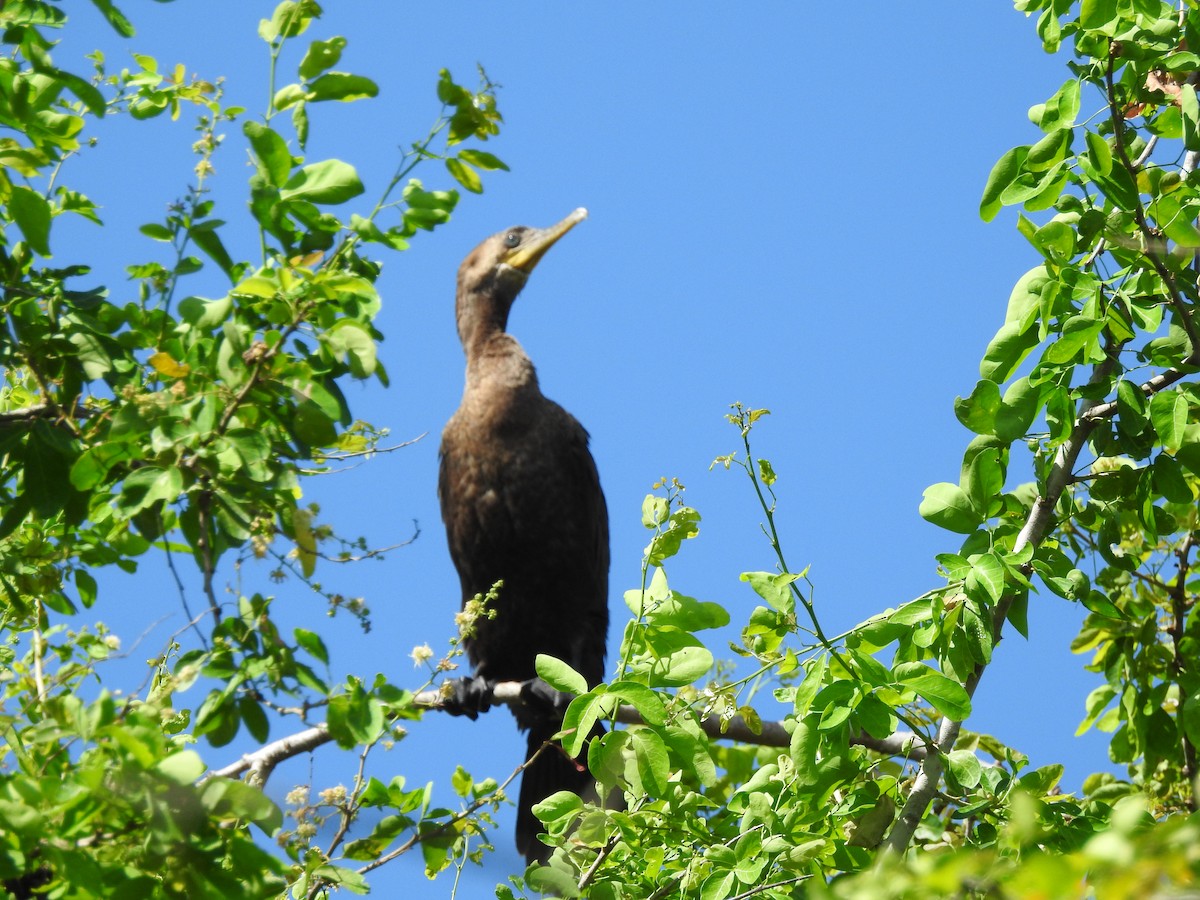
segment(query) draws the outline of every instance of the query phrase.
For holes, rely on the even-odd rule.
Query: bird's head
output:
[[[470,342],[481,324],[489,330],[505,330],[509,310],[534,268],[552,246],[587,215],[587,209],[578,208],[557,224],[544,229],[516,226],[490,236],[469,254],[460,267],[458,275],[457,314],[459,334],[465,344]]]

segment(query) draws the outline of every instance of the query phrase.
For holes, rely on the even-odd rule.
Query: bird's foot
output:
[[[560,720],[573,698],[572,694],[556,690],[540,678],[534,678],[521,683],[521,699],[525,706],[543,711],[547,714],[552,714]]]
[[[477,675],[472,677],[464,677],[446,682],[443,692],[442,708],[451,715],[464,715],[475,721],[480,713],[487,712],[491,707],[494,682]]]

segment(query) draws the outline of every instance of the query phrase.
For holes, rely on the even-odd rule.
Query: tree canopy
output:
[[[218,587],[245,562],[260,558],[326,595],[331,610],[370,623],[369,610],[316,580],[325,561],[376,555],[305,500],[305,486],[337,464],[382,453],[387,425],[359,419],[349,384],[389,378],[378,356],[381,263],[442,224],[506,162],[485,148],[503,126],[495,85],[481,68],[469,86],[443,70],[431,79],[430,128],[398,152],[393,176],[369,185],[347,158],[308,158],[329,105],[371,102],[379,92],[312,0],[285,0],[258,26],[270,78],[265,110],[227,105],[222,80],[141,53],[120,70],[96,53],[89,73],[59,67],[53,35],[71,25],[59,4],[12,0],[0,12],[6,54],[0,61],[0,264],[4,273],[0,406],[0,882],[16,897],[316,897],[369,890],[375,870],[408,853],[421,854],[428,877],[452,878],[491,848],[493,818],[517,772],[454,775],[457,809],[436,804],[430,788],[375,774],[367,760],[421,726],[461,652],[418,651],[429,680],[420,686],[360,671],[337,679],[319,627],[283,627],[269,592],[226,593]],[[678,481],[663,478],[640,510],[649,541],[606,683],[593,688],[561,661],[543,657],[538,672],[553,688],[574,693],[562,739],[627,806],[609,811],[559,793],[536,808],[556,856],[497,887],[497,896],[767,898],[810,896],[1172,896],[1193,889],[1200,867],[1196,745],[1200,737],[1200,620],[1194,564],[1200,480],[1199,190],[1193,181],[1200,150],[1200,11],[1150,0],[1020,1],[1046,51],[1068,57],[1064,83],[1029,111],[1039,137],[1002,155],[982,188],[981,217],[1015,206],[1030,258],[980,359],[978,384],[953,407],[965,431],[961,470],[926,489],[919,515],[948,532],[927,592],[834,634],[777,524],[777,468],[755,450],[769,411],[735,403],[728,416],[733,450],[713,462],[743,479],[778,565],[741,576],[759,600],[749,615],[673,591],[667,572],[701,523]],[[1074,648],[1104,683],[1081,701],[1081,730],[1100,729],[1121,772],[1098,773],[1064,794],[1061,764],[1032,767],[1023,751],[969,728],[974,695],[995,654],[1020,654],[1030,601],[1053,594],[1087,610]],[[101,202],[71,187],[71,163],[109,117],[194,119],[192,187],[140,233],[165,247],[170,263],[127,260],[135,299],[119,299],[94,279],[87,246],[61,245],[54,224],[79,216],[102,227]],[[104,623],[106,572],[153,564],[199,579],[202,602],[148,667],[139,692],[116,694],[103,668],[122,642]],[[279,762],[311,752],[333,758],[342,782],[291,791],[282,808],[263,791]],[[217,209],[207,187],[225,138],[242,142],[252,163],[242,209]],[[108,0],[92,0],[118,34],[133,35],[132,23]],[[221,767],[213,752],[238,738],[256,749]],[[764,721],[755,701],[769,696],[789,710],[781,721]],[[249,217],[257,241],[234,244],[232,217]],[[217,298],[190,293],[200,273],[224,284]],[[597,719],[615,726],[584,746]]]

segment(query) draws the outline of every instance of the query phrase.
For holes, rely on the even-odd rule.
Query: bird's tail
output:
[[[543,750],[543,745],[562,728],[560,723],[552,719],[532,723],[528,729],[527,760],[540,750],[540,754],[523,772],[519,794],[516,830],[516,845],[528,862],[547,862],[553,850],[536,838],[544,828],[532,811],[533,806],[560,790],[568,790],[592,801],[596,801],[595,782],[586,765],[586,755],[577,760],[570,758],[558,742],[553,742]],[[604,727],[597,722],[589,739],[598,737],[606,733]]]

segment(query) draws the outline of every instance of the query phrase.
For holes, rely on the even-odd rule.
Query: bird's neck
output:
[[[517,340],[506,332],[498,331],[479,338],[467,346],[466,393],[475,393],[539,391],[536,371],[531,361]]]

